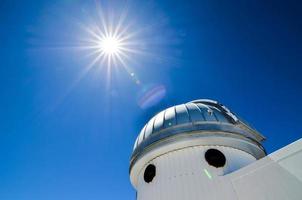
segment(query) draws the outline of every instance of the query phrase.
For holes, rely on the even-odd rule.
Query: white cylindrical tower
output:
[[[227,175],[265,156],[266,154],[264,149],[260,143],[264,140],[264,137],[254,129],[240,119],[224,106],[215,101],[202,99],[168,108],[155,116],[148,122],[142,130],[135,143],[130,163],[130,176],[131,182],[137,191],[137,200],[185,200],[218,199],[222,197],[225,199],[236,199],[236,195],[231,187],[231,183]]]

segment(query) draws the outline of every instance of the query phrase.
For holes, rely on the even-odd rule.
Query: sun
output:
[[[103,64],[107,65],[107,68],[111,68],[117,65],[119,65],[127,68],[126,60],[130,58],[130,54],[131,55],[139,51],[135,47],[134,37],[133,39],[134,34],[127,32],[128,29],[121,24],[121,22],[114,24],[109,23],[104,20],[100,24],[90,28],[85,29],[89,34],[86,40],[88,42],[84,45],[82,47],[90,50],[93,55],[95,55],[95,59],[93,61],[93,65],[98,63],[102,66]]]
[[[83,74],[86,74],[90,69],[95,68],[101,73],[106,76],[105,80],[110,84],[112,78],[114,73],[126,72],[135,84],[140,85],[141,83],[135,71],[135,65],[137,65],[138,56],[146,56],[146,46],[143,39],[142,34],[143,29],[141,29],[131,20],[127,18],[128,9],[126,5],[123,11],[112,13],[103,9],[101,5],[96,3],[97,13],[96,18],[92,18],[92,22],[85,24],[80,23],[80,26],[84,32],[80,39],[79,48],[85,51],[86,57],[89,58],[89,63],[83,70]]]
[[[80,47],[84,50],[88,50],[88,54],[92,57],[91,63],[87,66],[85,71],[87,71],[93,67],[96,66],[104,72],[104,69],[108,80],[110,80],[112,72],[118,72],[124,70],[128,73],[132,80],[138,85],[141,83],[137,76],[130,64],[133,63],[133,56],[144,53],[140,48],[140,43],[135,37],[137,32],[131,32],[128,25],[124,25],[121,20],[116,23],[112,23],[107,22],[103,17],[101,23],[94,25],[96,26],[88,27],[83,26],[84,29],[88,34],[86,38],[85,37]]]
[[[118,37],[108,36],[107,37],[101,38],[99,42],[99,47],[102,54],[107,55],[115,55],[119,54],[122,49],[122,44]]]

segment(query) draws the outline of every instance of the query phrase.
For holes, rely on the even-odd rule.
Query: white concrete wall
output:
[[[237,199],[244,200],[302,200],[302,138],[294,143],[285,147],[258,161],[234,173],[227,176],[232,182],[233,187],[236,192]]]

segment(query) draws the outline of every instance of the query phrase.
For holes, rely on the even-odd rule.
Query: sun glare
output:
[[[131,55],[138,52],[134,43],[133,39],[134,34],[128,32],[128,26],[123,25],[121,20],[115,23],[111,22],[107,22],[103,16],[100,23],[94,27],[86,28],[84,29],[90,34],[87,38],[87,45],[84,45],[83,47],[90,50],[92,55],[95,55],[95,59],[93,60],[92,65],[99,64],[102,66],[107,66],[107,68],[117,67],[118,65],[127,68],[127,60],[130,59]]]
[[[136,25],[131,20],[127,19],[128,10],[127,5],[121,12],[111,13],[108,11],[103,9],[101,5],[97,3],[96,5],[97,11],[97,18],[92,18],[93,22],[86,24],[81,24],[81,28],[83,28],[85,34],[81,41],[80,48],[86,51],[88,57],[92,59],[88,65],[83,71],[86,73],[91,69],[96,66],[99,72],[104,73],[109,85],[112,77],[112,73],[126,72],[135,84],[139,85],[141,82],[136,74],[133,66],[136,64],[137,59],[134,59],[134,56],[142,55],[146,55],[144,41],[142,41],[142,32],[145,29],[138,29]]]
[[[118,54],[121,49],[120,49],[122,44],[121,43],[118,38],[110,36],[101,38],[99,46],[101,52],[106,55],[111,55]]]

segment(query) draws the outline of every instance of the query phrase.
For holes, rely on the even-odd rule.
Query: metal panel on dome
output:
[[[202,137],[204,132],[206,134],[212,133],[224,136],[226,134],[233,134],[233,138],[241,138],[257,146],[265,153],[263,148],[260,143],[264,138],[254,129],[246,124],[241,122],[230,110],[215,101],[205,100],[201,99],[168,108],[154,116],[145,126],[138,137],[137,141],[133,150],[131,165],[132,166],[140,156],[151,149],[156,147],[161,142],[170,142],[176,140],[181,140],[188,132],[188,137]],[[179,135],[180,133],[182,137],[173,138],[174,136]]]
[[[213,114],[213,112],[210,106],[204,105],[206,104],[197,103],[196,105],[199,107],[204,116],[206,121],[217,121],[217,120]]]
[[[138,141],[138,136],[135,141],[135,143],[133,149],[133,150],[136,149],[136,148],[138,144],[137,145]]]
[[[213,113],[215,116],[217,120],[217,121],[222,122],[228,123],[229,121],[225,115],[220,111],[216,108],[212,107],[211,110],[212,108]]]
[[[164,118],[164,114],[165,112],[163,111],[161,112],[155,116],[154,126],[153,128],[153,132],[155,132],[159,131],[163,128]]]
[[[175,108],[173,107],[168,108],[165,112],[164,119],[165,119],[164,122],[164,128],[166,128],[170,127],[174,125],[176,125],[175,110]]]
[[[153,126],[155,118],[154,116],[148,123],[146,127],[144,138],[146,138],[150,136],[153,132]]]
[[[137,146],[141,145],[140,144],[144,139],[144,135],[147,124],[146,124],[142,130],[141,131],[138,137],[138,139]]]
[[[192,103],[187,103],[186,105],[188,109],[188,111],[190,115],[191,120],[194,124],[194,122],[205,121],[205,118],[202,113],[200,109],[196,104]]]
[[[180,104],[182,105],[175,106],[176,116],[177,125],[178,124],[182,124],[191,122],[189,114],[185,105],[186,104]]]

